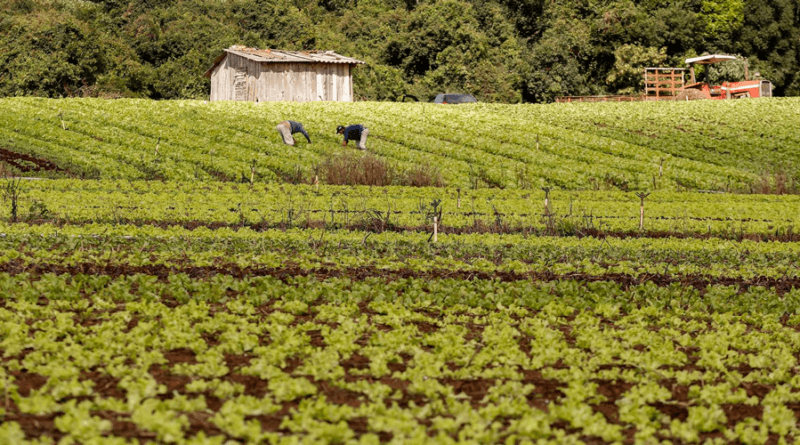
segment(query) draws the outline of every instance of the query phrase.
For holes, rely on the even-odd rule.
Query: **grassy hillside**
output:
[[[535,188],[549,186],[565,189],[692,190],[760,191],[793,186],[800,163],[800,136],[796,132],[800,99],[786,98],[764,100],[532,105],[476,105],[440,106],[431,104],[374,102],[344,103],[245,103],[190,101],[8,98],[0,100],[0,145],[5,173],[35,176],[117,179],[214,180],[241,182],[309,182],[317,174],[322,182],[334,180],[321,173],[319,165],[344,153],[361,156],[352,143],[344,149],[334,127],[359,122],[370,128],[369,151],[401,173],[423,168],[438,170],[447,186],[466,188]],[[304,122],[313,142],[310,146],[302,137],[293,148],[283,145],[274,127],[278,122],[288,119]]]

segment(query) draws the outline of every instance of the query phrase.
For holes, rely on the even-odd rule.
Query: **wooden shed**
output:
[[[250,48],[242,46],[231,46],[215,59],[213,64],[203,76],[211,78],[210,100],[265,101],[353,101],[353,92],[351,68],[364,62],[337,54],[331,51],[286,51]]]

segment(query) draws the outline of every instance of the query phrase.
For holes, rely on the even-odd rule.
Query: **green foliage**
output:
[[[270,48],[278,48],[292,50],[313,49],[314,43],[314,25],[308,14],[299,9],[295,2],[288,0],[274,1],[248,0],[234,3],[231,8],[231,18],[237,25],[236,33],[252,33],[257,37],[257,41],[244,42],[246,45]],[[208,27],[218,26],[220,22],[216,21]],[[191,37],[192,33],[185,36]]]
[[[102,33],[68,13],[51,10],[28,15],[18,15],[4,18],[0,24],[0,94],[7,96],[32,95],[61,97],[76,94],[82,87],[95,85],[101,76],[109,70],[114,62],[111,55],[113,45]]]
[[[617,48],[615,52],[615,63],[614,68],[606,78],[606,82],[612,86],[619,94],[634,94],[643,90],[644,82],[642,73],[644,68],[649,67],[663,67],[667,57],[665,48],[660,49],[651,47],[646,48],[636,45],[624,45]]]
[[[732,38],[735,42],[732,52],[741,54],[748,58],[751,75],[758,71],[762,78],[770,80],[774,86],[776,95],[800,95],[800,76],[796,67],[800,59],[800,25],[800,10],[798,0],[759,0],[745,3],[744,22],[737,35]]]
[[[706,81],[713,85],[718,85],[724,82],[736,82],[745,80],[745,61],[738,57],[736,60],[732,60],[710,65],[706,77]]]
[[[550,102],[557,96],[568,95],[588,95],[601,93],[601,85],[592,83],[590,74],[585,68],[591,58],[591,31],[588,25],[575,18],[558,16],[552,17],[553,22],[543,33],[542,38],[533,45],[527,57],[530,72],[525,73],[527,95],[526,100],[537,102]]]
[[[636,68],[635,54],[623,55],[627,48],[659,48],[678,67],[687,54],[714,52],[738,53],[752,61],[751,67],[773,82],[777,96],[798,92],[798,0],[685,0],[672,3],[658,0],[569,1],[515,0],[330,0],[315,3],[307,0],[176,1],[121,2],[117,1],[12,0],[0,13],[0,95],[139,97],[166,99],[208,97],[209,82],[201,76],[221,50],[234,44],[294,50],[313,49],[331,50],[367,61],[369,66],[356,69],[354,79],[356,98],[368,100],[392,100],[409,93],[428,101],[439,92],[470,92],[484,102],[547,102],[560,95],[606,94],[637,89],[633,74],[622,74]],[[660,54],[642,54],[646,59],[661,58]]]
[[[734,32],[738,30],[742,25],[744,21],[744,0],[702,0],[700,13],[704,24],[707,37],[713,40],[720,40],[730,38]]]
[[[379,100],[400,100],[409,90],[409,86],[404,77],[402,69],[378,63],[372,63],[368,57],[365,61],[367,65],[354,70],[353,75],[354,83],[361,86],[355,93],[357,99],[372,98]]]

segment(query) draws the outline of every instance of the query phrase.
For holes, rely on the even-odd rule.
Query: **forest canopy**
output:
[[[202,75],[224,48],[234,45],[291,50],[330,50],[368,62],[353,71],[356,100],[394,100],[408,93],[426,101],[443,91],[471,93],[484,102],[548,102],[561,95],[621,94],[642,91],[641,69],[646,66],[683,66],[685,58],[710,53],[735,54],[747,59],[749,71],[773,82],[775,95],[800,96],[800,0],[392,0],[8,0],[0,13],[0,96],[79,96],[207,99],[210,82]],[[722,68],[725,73],[708,73],[721,79],[737,69]]]

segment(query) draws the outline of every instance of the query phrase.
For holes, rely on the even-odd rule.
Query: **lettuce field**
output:
[[[402,168],[429,164],[439,167],[449,187],[536,188],[641,190],[664,189],[731,191],[748,190],[766,174],[796,171],[800,163],[800,135],[795,131],[800,101],[791,97],[765,101],[569,104],[543,106],[478,104],[457,108],[418,103],[223,103],[219,102],[73,99],[64,101],[32,98],[0,98],[0,154],[20,167],[47,171],[52,176],[99,179],[130,179],[192,181],[274,182],[299,177],[308,182],[320,160],[337,151],[335,127],[359,122],[370,128],[369,150]],[[284,146],[277,136],[275,125],[282,120],[302,121],[314,142],[308,146],[303,139],[293,147]]]
[[[0,196],[0,444],[779,444],[800,442],[800,197],[793,192],[800,152],[800,103],[797,99],[538,105],[335,104],[162,102],[127,100],[0,98]],[[369,152],[403,168],[436,166],[446,187],[338,186],[312,180],[325,157],[355,150],[333,133],[337,124],[362,123],[370,128]],[[274,125],[286,118],[303,122],[314,143],[282,146]]]

